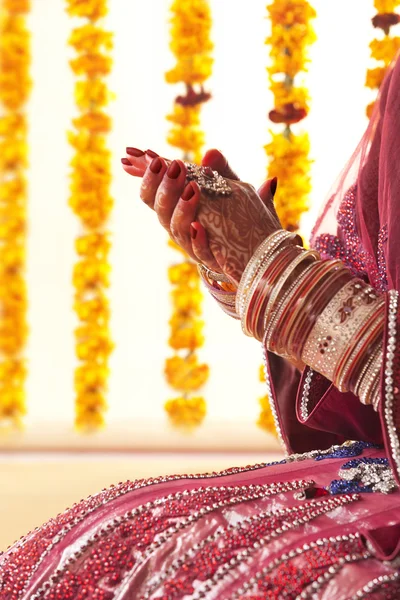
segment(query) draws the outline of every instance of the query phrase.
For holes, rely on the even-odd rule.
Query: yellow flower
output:
[[[292,104],[297,108],[305,108],[308,113],[309,108],[309,94],[307,89],[303,87],[296,87],[291,85],[287,85],[281,81],[277,82],[270,79],[270,89],[274,96],[275,101],[274,105],[277,110],[281,109],[285,104]]]
[[[260,365],[259,372],[259,378],[261,382],[265,382],[265,378],[264,365]]]
[[[369,119],[371,118],[375,105],[375,101],[368,104],[368,106],[366,108],[366,114]]]
[[[206,404],[204,398],[198,397],[188,398],[180,397],[174,399],[168,400],[165,405],[165,409],[172,423],[177,426],[184,426],[191,427],[200,425],[203,421],[206,415]]]
[[[198,364],[198,357],[193,353],[188,356],[183,358],[177,355],[171,358],[167,359],[165,367],[165,373],[166,379],[171,387],[182,392],[187,392],[197,390],[205,384],[209,375],[209,367],[205,364]]]
[[[73,281],[75,288],[80,291],[83,290],[88,290],[95,289],[98,287],[109,287],[109,280],[110,266],[108,263],[94,259],[87,258],[77,262],[74,268]]]
[[[366,87],[374,89],[375,88],[379,88],[384,78],[386,71],[386,67],[380,67],[376,68],[367,70],[366,83],[365,82]]]
[[[81,322],[99,325],[100,328],[106,326],[109,320],[110,314],[109,302],[106,296],[100,292],[98,292],[95,297],[87,300],[83,300],[78,293],[75,301],[74,308]]]
[[[273,24],[280,24],[288,26],[292,26],[296,24],[307,24],[309,20],[316,17],[316,13],[312,6],[305,0],[274,0],[267,8],[271,20]]]
[[[111,98],[111,94],[106,84],[99,79],[91,80],[80,80],[75,83],[75,97],[78,108],[82,111],[91,110],[94,105],[98,109],[108,104]]]
[[[67,0],[67,11],[70,16],[85,17],[89,19],[94,21],[106,16],[107,12],[107,0]]]
[[[75,388],[78,395],[85,394],[89,392],[100,392],[105,389],[109,374],[109,369],[105,364],[99,365],[95,363],[85,363],[77,368],[75,372]]]
[[[110,131],[112,123],[111,122],[111,118],[106,113],[98,112],[92,111],[94,112],[89,112],[73,120],[74,126],[78,129],[86,129],[93,133],[104,133]]]
[[[182,287],[176,287],[171,293],[173,304],[175,309],[186,314],[197,315],[201,313],[202,293],[199,289],[188,289],[184,286]]]
[[[202,333],[203,323],[199,322],[195,322],[192,326],[188,326],[172,331],[169,340],[169,345],[175,350],[187,349],[191,351],[202,346],[204,342],[204,337]]]
[[[78,432],[95,431],[100,430],[105,428],[105,421],[103,412],[103,408],[97,409],[98,408],[92,409],[84,406],[80,407],[79,404],[76,408],[75,423],[75,427]]]
[[[93,53],[97,52],[102,48],[110,51],[113,47],[113,33],[104,30],[91,23],[89,23],[73,30],[68,42],[78,53]]]
[[[85,256],[95,257],[100,260],[106,258],[109,252],[110,246],[110,234],[107,232],[92,232],[78,237],[75,242],[75,247],[78,255]]]
[[[75,331],[76,341],[77,339],[76,350],[77,356],[81,361],[104,362],[110,355],[113,349],[113,344],[110,338],[108,328],[100,328],[95,324],[93,325],[86,325],[78,327]]]
[[[374,0],[374,5],[378,13],[390,13],[394,12],[396,8],[400,5],[400,1],[398,0]]]
[[[174,103],[173,112],[165,118],[173,123],[182,127],[196,126],[200,126],[200,111],[201,105],[199,104],[192,106],[184,106],[178,103]]]
[[[3,10],[14,14],[21,13],[26,13],[30,11],[31,5],[31,0],[2,0],[2,6]]]
[[[110,73],[112,65],[112,60],[109,56],[98,53],[93,54],[82,55],[70,61],[70,65],[74,73],[78,75],[86,75],[90,77],[104,76]]]
[[[198,272],[197,267],[194,263],[186,261],[188,262],[178,263],[180,264],[175,264],[169,267],[168,272],[168,276],[170,283],[174,284],[185,285],[190,285],[194,283],[198,285],[199,276]]]
[[[273,414],[272,413],[268,397],[266,394],[265,396],[259,399],[259,401],[261,408],[261,412],[258,419],[257,424],[260,427],[276,437],[277,437]]]
[[[387,36],[380,40],[375,39],[370,43],[371,53],[372,58],[383,61],[385,65],[389,65],[392,60],[393,60],[400,49],[400,37],[391,37]]]

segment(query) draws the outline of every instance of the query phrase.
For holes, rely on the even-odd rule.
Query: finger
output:
[[[147,164],[150,164],[154,158],[158,157],[160,155],[155,152],[149,149],[145,151],[145,159]],[[170,165],[172,161],[163,157],[164,160],[168,167]]]
[[[210,269],[217,272],[223,272],[210,249],[207,234],[205,228],[198,222],[192,222],[190,226],[191,244],[193,253],[197,262],[200,262],[205,265]]]
[[[226,177],[235,180],[240,180],[239,178],[230,166],[226,158],[219,150],[215,149],[209,149],[205,154],[202,160],[202,165],[210,167],[224,177]]]
[[[167,166],[161,157],[155,157],[145,172],[142,181],[140,192],[140,196],[144,203],[154,210],[155,207],[155,203],[157,191],[162,181],[167,169]]]
[[[139,177],[143,177],[143,173],[141,169],[139,169],[132,164],[128,159],[124,157],[125,158],[121,158],[121,161],[124,171],[133,176]]]
[[[137,148],[131,147],[126,147],[126,158],[122,162],[125,168],[125,171],[132,175],[137,176],[143,176],[146,169],[148,165],[146,161],[146,157],[145,153],[141,150]]]
[[[280,220],[275,208],[273,200],[275,195],[278,183],[277,177],[266,180],[261,186],[258,191],[258,193],[264,204],[268,209],[275,217],[279,225]]]
[[[171,235],[176,243],[192,256],[192,247],[190,231],[190,224],[194,221],[199,204],[200,198],[200,191],[197,184],[194,182],[190,182],[186,186],[174,209],[170,222],[170,229]],[[195,258],[193,254],[192,258]]]
[[[186,177],[186,167],[183,161],[177,160],[172,162],[166,171],[157,190],[154,207],[161,224],[167,231],[171,231],[170,227],[173,214],[179,200],[184,190]],[[158,158],[153,160],[162,160]]]

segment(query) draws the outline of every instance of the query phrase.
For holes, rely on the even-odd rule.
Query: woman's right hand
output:
[[[128,148],[126,158],[122,160],[124,170],[134,176],[143,177],[141,192],[141,197],[144,202],[157,213],[160,222],[167,231],[172,239],[194,260],[202,263],[212,270],[217,272],[221,270],[211,250],[205,229],[196,219],[199,199],[199,193],[187,198],[187,192],[181,196],[182,184],[178,167],[178,177],[169,177],[171,190],[167,198],[160,199],[157,195],[157,189],[147,183],[155,179],[151,176],[155,170],[161,179],[171,166],[171,161],[162,158],[152,151],[143,152],[133,148]],[[239,179],[229,165],[227,160],[221,152],[213,149],[206,152],[201,165],[210,167],[224,177],[239,181]],[[272,201],[276,188],[276,179],[265,181],[258,193],[270,211],[275,212]],[[175,165],[179,165],[183,161],[176,161]],[[172,193],[175,185],[177,194]]]

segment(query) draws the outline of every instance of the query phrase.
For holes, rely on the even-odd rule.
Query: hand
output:
[[[152,151],[143,152],[137,149],[127,148],[127,158],[122,159],[125,171],[132,175],[143,177],[141,196],[144,202],[155,210],[161,223],[173,239],[197,262],[201,262],[216,271],[223,271],[237,283],[244,268],[258,244],[270,233],[281,226],[273,205],[272,200],[276,187],[276,179],[265,181],[257,194],[252,186],[240,182],[237,176],[230,167],[225,157],[217,150],[209,150],[203,158],[202,165],[211,167],[229,180],[234,190],[232,195],[224,198],[214,199],[201,193],[197,185],[193,182],[184,189],[186,168],[182,161],[171,162],[160,157]],[[205,228],[210,236],[210,244]]]

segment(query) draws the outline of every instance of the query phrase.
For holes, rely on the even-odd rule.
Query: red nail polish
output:
[[[277,177],[274,177],[271,181],[270,188],[272,196],[273,198],[276,192],[278,180]]]
[[[198,232],[196,228],[195,228],[193,224],[191,224],[190,226],[190,230],[191,238],[195,240]]]
[[[148,149],[148,150],[145,151],[146,154],[152,158],[155,158],[159,156],[158,154],[153,151]]]
[[[131,147],[127,147],[126,149],[126,153],[130,155],[135,157],[139,157],[144,156],[144,152],[139,149]]]
[[[159,174],[162,168],[162,163],[159,157],[155,157],[157,158],[154,158],[150,165],[150,171],[154,174]]]
[[[184,201],[188,201],[194,196],[195,192],[190,182],[185,188],[181,196]]]
[[[167,172],[167,176],[171,179],[177,179],[179,176],[181,172],[181,168],[178,162],[174,160],[168,168]]]
[[[127,166],[132,166],[129,160],[125,158],[121,158],[122,165],[123,164]]]

